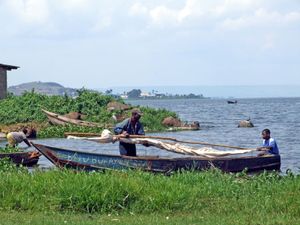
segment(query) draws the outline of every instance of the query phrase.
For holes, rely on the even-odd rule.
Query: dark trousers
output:
[[[130,144],[122,142],[119,142],[119,150],[121,155],[132,156],[136,156],[136,145],[134,144]]]

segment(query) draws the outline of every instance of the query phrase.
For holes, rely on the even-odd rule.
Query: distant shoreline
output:
[[[209,97],[202,97],[194,98],[178,97],[170,97],[158,98],[152,97],[154,98],[131,98],[123,99],[124,101],[137,100],[178,100],[183,99],[181,100],[198,99],[204,100],[207,99],[212,99]]]
[[[230,86],[210,86],[200,85],[198,86],[142,86],[138,87],[146,91],[151,92],[154,90],[159,93],[167,93],[173,95],[177,94],[182,95],[190,93],[194,93],[195,95],[202,94],[211,98],[247,98],[293,98],[300,97],[300,85],[252,85],[244,86],[246,85]],[[111,87],[114,93],[123,93],[137,87],[125,87]]]
[[[132,101],[141,100],[197,100],[195,99],[204,100],[226,100],[224,101],[233,100],[243,100],[260,99],[299,99],[300,97],[300,96],[298,97],[236,97],[238,98],[232,97],[233,98],[225,97],[213,97],[195,98],[138,98],[122,99],[125,101],[129,101],[134,100]]]
[[[156,86],[142,87],[144,94],[150,94],[147,96],[142,96],[138,98],[134,96],[130,96],[130,100],[156,99],[207,99],[247,99],[270,98],[300,98],[300,85],[283,85],[245,86],[241,85],[239,86]],[[78,90],[82,90],[82,88],[67,88],[58,83],[52,82],[46,82],[35,81],[8,87],[8,92],[15,94],[16,95],[20,95],[24,92],[31,92],[33,89],[36,93],[40,93],[48,95],[59,95],[63,96],[67,94],[69,96],[76,96]],[[135,87],[114,87],[110,89],[100,88],[88,89],[102,92],[104,94],[109,90],[112,95],[119,96]],[[193,96],[186,97],[189,95],[195,95]]]

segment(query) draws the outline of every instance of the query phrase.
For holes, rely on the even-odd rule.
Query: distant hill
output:
[[[37,81],[39,82],[32,82],[20,84],[21,85],[12,86],[8,88],[8,92],[12,93],[15,95],[20,95],[24,92],[26,91],[30,91],[34,89],[35,92],[38,93],[49,95],[63,95],[67,94],[69,96],[76,96],[77,94],[76,89],[71,88],[67,88],[57,83],[53,82],[41,82]]]

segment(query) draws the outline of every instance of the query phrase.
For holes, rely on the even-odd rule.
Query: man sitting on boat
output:
[[[20,143],[24,141],[28,146],[29,147],[31,146],[30,142],[28,140],[26,135],[28,132],[27,128],[24,128],[22,131],[18,132],[11,132],[7,134],[7,139],[9,148],[10,147],[14,147]]]
[[[269,129],[265,129],[262,131],[263,145],[263,146],[256,149],[259,151],[263,151],[265,152],[258,155],[262,156],[260,155],[270,154],[279,155],[279,149],[277,144],[275,140],[276,139],[271,138],[271,133]]]
[[[126,119],[120,123],[116,124],[115,128],[114,129],[115,134],[119,135],[120,134],[124,135],[125,137],[129,137],[129,135],[145,135],[144,128],[143,130],[143,126],[139,121],[142,115],[142,112],[138,109],[133,109],[131,115],[131,117]],[[136,146],[135,144],[125,143],[120,141],[119,144],[120,155],[132,156],[136,156]]]

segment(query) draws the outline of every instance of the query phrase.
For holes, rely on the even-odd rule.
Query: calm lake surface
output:
[[[179,116],[182,120],[193,121],[199,121],[202,129],[198,131],[188,132],[168,133],[169,136],[175,136],[178,138],[203,141],[211,143],[222,143],[230,145],[245,147],[255,147],[260,146],[262,142],[261,135],[261,131],[266,128],[271,129],[271,136],[276,139],[279,146],[282,159],[282,171],[284,172],[288,169],[300,173],[300,98],[261,98],[259,99],[238,99],[238,104],[227,104],[227,101],[223,99],[205,99],[183,100],[151,100],[129,101],[128,102],[135,105],[148,106],[158,108],[165,108],[177,112]],[[250,118],[254,124],[255,128],[237,128],[238,121]]]
[[[178,139],[204,141],[205,142],[230,145],[253,148],[261,145],[262,141],[261,136],[261,131],[265,128],[269,128],[272,132],[271,136],[275,138],[279,146],[282,159],[282,173],[289,169],[296,173],[300,173],[300,98],[267,98],[265,99],[238,99],[238,104],[227,104],[227,101],[223,99],[198,99],[184,100],[180,99],[176,100],[135,100],[126,102],[136,105],[147,106],[157,108],[164,108],[176,112],[183,121],[199,121],[201,125],[201,130],[197,131],[169,132],[150,134],[155,135],[173,137]],[[80,150],[82,149],[93,152],[100,152],[112,154],[118,154],[118,144],[99,144],[87,141],[70,140],[62,139],[44,139],[42,140],[35,140],[35,142],[54,146]],[[181,155],[151,148],[147,148],[138,146],[138,155],[155,155],[183,157]],[[250,117],[255,126],[254,128],[237,128],[238,122]],[[39,162],[40,167],[48,167],[52,166],[50,162],[42,156]],[[0,145],[4,145],[3,141]],[[21,147],[25,147],[22,143]]]

